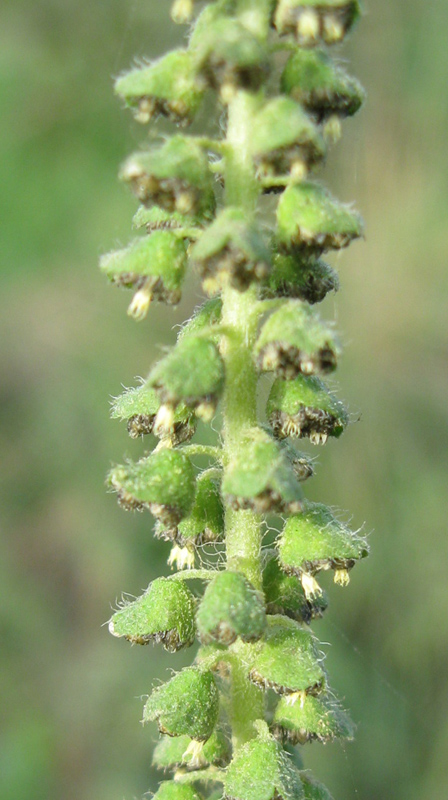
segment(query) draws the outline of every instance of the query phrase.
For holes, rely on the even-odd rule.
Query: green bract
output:
[[[224,784],[225,797],[231,800],[302,800],[304,795],[300,777],[276,742],[266,735],[262,735],[243,745],[234,757],[226,772]]]
[[[148,208],[142,205],[138,209],[133,218],[132,222],[134,229],[139,229],[146,227],[148,233],[158,230],[175,230],[177,237],[191,238],[191,225],[200,225],[202,221],[200,217],[195,217],[194,215],[182,214],[176,211],[170,211],[155,205]]]
[[[348,246],[353,239],[363,235],[363,225],[360,217],[348,207],[338,202],[324,189],[318,185],[305,182],[301,184],[289,186],[281,196],[277,209],[277,236],[280,245],[287,250],[299,248],[320,253],[329,249],[340,249]]]
[[[312,304],[322,301],[330,291],[337,291],[339,287],[339,281],[336,271],[320,259],[307,257],[302,253],[295,253],[287,255],[277,253],[274,258],[271,272],[263,285],[263,294],[268,297],[283,297],[296,298]]]
[[[191,40],[190,47],[193,51],[196,67],[207,85],[224,93],[224,99],[229,99],[228,91],[239,88],[251,91],[256,91],[265,79],[268,71],[268,65],[267,54],[263,45],[248,29],[235,20],[224,18],[218,18],[210,22],[207,26],[203,25],[199,36],[197,31]]]
[[[217,575],[207,588],[198,610],[197,619],[198,630],[201,642],[205,644],[215,641],[221,644],[230,645],[239,637],[244,641],[256,641],[262,636],[266,623],[266,614],[262,597],[242,574],[230,571],[226,571]]]
[[[240,208],[228,208],[218,215],[191,250],[191,258],[198,268],[203,279],[204,289],[210,294],[214,294],[228,282],[237,289],[244,290],[254,281],[261,281],[268,275],[270,267],[270,253],[257,226],[252,222],[248,222],[247,217]]]
[[[143,152],[135,153],[123,164],[120,175],[121,179],[129,185],[135,195],[143,205],[150,205],[154,203],[169,212],[176,212],[188,216],[208,215],[213,211],[214,205],[213,179],[209,167],[207,159],[202,150],[193,140],[180,136],[174,136],[163,143]]]
[[[353,739],[354,731],[354,726],[350,719],[337,702],[325,695],[314,696],[306,695],[302,698],[298,698],[292,703],[288,701],[289,697],[282,697],[277,705],[273,721],[273,729],[276,736],[282,740],[284,739],[294,744],[303,744],[310,741],[317,740],[325,743],[337,739]]]
[[[321,617],[328,606],[328,599],[324,593],[320,594],[313,598],[307,598],[300,582],[296,576],[285,574],[279,567],[276,553],[271,553],[263,571],[263,588],[265,596],[267,614],[275,615],[281,614],[301,622],[309,623],[313,619]]]
[[[249,431],[241,442],[241,451],[228,465],[223,479],[222,490],[227,499],[234,507],[242,509],[251,508],[260,513],[275,511],[288,510],[292,513],[300,509],[303,495],[292,466],[284,452],[273,439],[260,428]]]
[[[263,326],[255,346],[255,354],[259,368],[264,371],[273,371],[279,376],[291,380],[301,373],[307,375],[318,372],[325,373],[331,372],[336,368],[339,345],[330,326],[321,321],[318,315],[306,305],[298,301],[290,300],[270,316]]]
[[[264,638],[253,647],[253,658],[250,674],[250,680],[261,687],[266,689],[270,688],[281,694],[312,693],[319,692],[325,681],[325,675],[322,665],[322,656],[318,651],[315,638],[309,631],[304,629],[293,620],[282,616],[275,615],[269,618],[269,624]]]
[[[295,100],[300,103],[320,122],[325,120],[334,115],[341,118],[351,116],[357,112],[362,105],[365,95],[364,91],[358,81],[351,77],[343,70],[335,65],[332,61],[324,52],[320,51],[299,49],[290,56],[281,77],[281,85],[282,91],[288,94]]]
[[[323,159],[325,152],[325,143],[319,131],[313,122],[302,109],[300,105],[285,97],[279,97],[267,102],[255,117],[253,136],[251,143],[251,150],[260,175],[280,175],[291,172],[301,174],[304,168],[309,169]]]
[[[223,389],[224,379],[224,364],[216,346],[212,341],[198,336],[184,336],[167,356],[154,367],[148,378],[148,385],[154,387],[163,403],[174,408],[180,403],[184,403],[188,407],[194,409],[197,415],[209,420],[213,415],[218,401]]]
[[[204,745],[199,755],[195,757],[191,744],[193,740],[185,735],[174,738],[164,735],[155,748],[153,756],[153,762],[157,767],[165,770],[183,767],[190,771],[201,769],[205,766],[212,764],[219,767],[224,767],[230,759],[231,750],[229,741],[221,731],[215,730]]]
[[[195,422],[193,414],[184,405],[179,405],[175,412],[172,425],[167,428],[162,425],[155,424],[160,405],[159,399],[155,390],[144,384],[139,387],[128,389],[113,401],[111,417],[127,421],[127,428],[129,435],[133,438],[152,433],[161,438],[169,438],[173,445],[189,440],[195,433]]]
[[[326,44],[330,45],[340,42],[348,32],[360,15],[360,8],[358,0],[279,0],[275,15],[275,25],[280,34],[293,33],[299,44],[305,47],[313,46],[322,41]]]
[[[193,595],[183,582],[162,578],[158,578],[151,583],[145,593],[134,601],[126,601],[120,609],[114,614],[109,623],[109,630],[114,636],[123,637],[133,643],[144,644],[151,642],[161,642],[168,651],[174,652],[193,643],[195,636],[195,613],[196,605]]]
[[[341,402],[331,393],[327,389],[320,379],[314,376],[299,375],[293,380],[286,381],[278,378],[272,386],[267,405],[267,413],[269,421],[276,435],[280,437],[309,438],[315,444],[325,443],[328,436],[339,437],[347,425],[348,417],[346,410]]]
[[[348,583],[348,572],[356,562],[368,555],[368,546],[365,538],[353,532],[335,517],[328,507],[319,503],[308,503],[302,513],[287,520],[279,544],[279,557],[282,568],[286,571],[300,576],[304,573],[312,575],[323,569],[335,569],[335,582]]]
[[[144,707],[143,722],[157,720],[160,732],[173,736],[187,735],[196,741],[206,741],[212,734],[217,721],[219,708],[219,693],[212,673],[208,671],[202,671],[197,668],[186,668],[176,675],[165,684],[153,690]]]
[[[191,511],[195,493],[195,481],[193,468],[188,458],[180,452],[168,449],[164,449],[153,453],[135,463],[131,462],[113,468],[108,475],[108,484],[117,493],[120,504],[128,510],[141,510],[147,507],[164,525],[176,524]]]
[[[134,69],[118,78],[115,84],[115,90],[135,112],[136,120],[145,123],[158,114],[162,114],[175,122],[183,124],[191,122],[199,107],[202,99],[203,93],[197,83],[191,53],[185,50],[177,50],[170,53],[149,65]]]

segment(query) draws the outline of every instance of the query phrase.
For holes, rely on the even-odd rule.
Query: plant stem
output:
[[[242,441],[247,431],[257,423],[257,374],[252,355],[258,324],[259,312],[255,287],[241,293],[229,286],[222,291],[222,324],[233,333],[222,340],[222,354],[225,362],[226,378],[223,413],[224,468],[241,452]],[[236,205],[243,209],[249,219],[254,215],[259,191],[250,150],[250,142],[253,114],[261,99],[239,90],[230,103],[225,155],[225,193],[226,205]],[[261,540],[261,517],[251,510],[235,509],[227,505],[225,512],[225,532],[227,567],[243,573],[258,591],[262,589]],[[253,722],[264,716],[263,695],[247,678],[247,669],[236,656],[232,661],[232,679],[230,711],[234,749],[255,736]]]

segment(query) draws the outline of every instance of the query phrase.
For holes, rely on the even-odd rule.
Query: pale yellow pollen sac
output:
[[[187,569],[192,569],[194,566],[194,553],[186,547],[182,548],[174,544],[167,562],[170,567],[176,566],[176,568],[180,570]]]
[[[310,9],[301,13],[297,23],[297,33],[300,40],[312,43],[316,42],[318,38],[320,30],[320,23],[318,14],[314,10]]]
[[[193,4],[192,0],[175,0],[171,8],[171,17],[174,22],[178,24],[185,24],[191,21],[193,14]]]
[[[226,105],[230,103],[234,98],[236,94],[236,88],[231,82],[226,82],[221,86],[220,93],[220,97],[222,102]]]
[[[324,18],[323,25],[323,32],[325,41],[329,44],[335,43],[341,41],[344,36],[344,27],[338,19],[332,15],[328,15]]]
[[[300,701],[300,708],[304,707],[306,697],[306,693],[304,690],[302,690],[286,695],[285,701],[287,705],[291,706],[295,705],[297,701]]]
[[[350,581],[350,577],[348,569],[339,569],[334,571],[334,583],[344,587],[348,585]]]
[[[185,751],[182,756],[182,760],[187,761],[191,755],[191,759],[188,761],[189,765],[194,768],[198,768],[206,766],[207,762],[203,754],[204,742],[199,742],[195,740],[192,740]]]
[[[187,191],[184,191],[179,193],[176,197],[175,203],[176,211],[181,214],[188,214],[193,210],[194,200],[191,192]]]
[[[313,431],[310,435],[309,439],[312,444],[316,445],[325,444],[328,438],[328,434],[321,432]]]
[[[325,123],[323,127],[323,133],[326,140],[331,143],[336,143],[340,139],[342,131],[341,120],[337,115],[331,115]]]
[[[151,99],[147,98],[142,98],[139,103],[137,112],[134,114],[134,118],[139,122],[144,124],[149,122],[154,113],[154,103]]]
[[[306,179],[308,172],[307,167],[304,161],[300,159],[296,159],[292,162],[291,169],[291,177],[294,182],[300,182]]]
[[[305,594],[307,600],[311,600],[317,596],[321,596],[323,591],[313,576],[308,573],[302,573],[301,578],[302,587]]]
[[[135,180],[142,177],[142,172],[140,164],[136,160],[129,159],[126,163],[122,170],[121,175],[124,181],[129,181]]]
[[[150,285],[146,282],[143,287],[136,292],[127,310],[128,315],[141,322],[146,316],[153,297]]]
[[[306,375],[308,375],[312,374],[314,369],[313,362],[310,360],[302,360],[301,363],[301,372]]]
[[[153,431],[156,436],[163,436],[168,434],[173,431],[174,423],[174,410],[172,406],[163,404],[159,409],[154,420]]]

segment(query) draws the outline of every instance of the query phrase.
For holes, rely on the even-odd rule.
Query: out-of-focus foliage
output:
[[[0,607],[2,713],[0,724],[0,795],[3,800],[122,800],[156,788],[159,777],[149,764],[151,732],[136,725],[142,707],[139,699],[166,670],[168,658],[161,650],[121,648],[102,625],[110,616],[110,604],[124,586],[136,596],[162,571],[170,546],[152,538],[149,517],[125,515],[105,493],[104,476],[112,461],[142,455],[142,442],[128,439],[123,425],[108,418],[108,397],[117,394],[160,354],[160,342],[174,342],[173,326],[199,301],[192,289],[177,310],[151,308],[151,321],[138,326],[126,316],[127,295],[107,286],[97,271],[97,254],[127,243],[134,204],[116,180],[117,167],[141,133],[113,95],[111,80],[137,56],[158,55],[175,45],[167,4],[150,0],[16,0],[3,10],[0,37],[0,179],[2,238],[0,441],[2,451],[0,573],[2,600]],[[344,292],[325,302],[328,317],[335,313],[346,340],[339,378],[354,423],[336,446],[328,444],[308,496],[354,512],[352,525],[370,532],[371,555],[346,592],[329,586],[330,611],[316,629],[320,639],[334,642],[327,657],[334,684],[359,726],[354,744],[308,749],[307,761],[333,789],[336,800],[433,800],[447,796],[448,690],[446,675],[448,585],[446,575],[447,330],[448,175],[446,82],[448,6],[444,0],[375,0],[349,47],[352,68],[369,92],[366,107],[356,120],[346,123],[345,137],[328,161],[332,189],[343,199],[354,197],[367,223],[367,239],[336,259]]]

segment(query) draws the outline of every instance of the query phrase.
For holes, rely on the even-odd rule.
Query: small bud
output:
[[[286,297],[303,300],[311,304],[320,303],[330,291],[337,291],[339,287],[339,282],[337,274],[331,267],[319,259],[306,257],[301,253],[294,253],[290,255],[277,254],[274,256],[272,269],[263,287],[263,294],[267,297]]]
[[[239,454],[231,460],[225,471],[222,487],[223,493],[235,508],[246,509],[250,508],[259,513],[286,511],[296,513],[294,509],[300,510],[303,495],[291,463],[282,448],[260,427],[248,432],[242,441]]]
[[[162,643],[166,650],[174,652],[193,643],[195,635],[195,600],[192,594],[182,581],[175,581],[163,578],[158,578],[151,583],[144,595],[132,602],[127,602],[114,614],[109,623],[109,630],[114,636],[123,637],[132,643],[145,644],[152,642]]]
[[[301,744],[316,740],[325,743],[338,739],[352,740],[354,735],[354,726],[349,717],[335,700],[327,696],[320,695],[316,697],[308,695],[303,695],[303,702],[288,703],[289,696],[281,698],[276,708],[273,721],[273,734],[282,741],[287,741],[294,745]]]
[[[207,587],[199,607],[197,617],[197,623],[201,642],[205,644],[216,642],[227,646],[233,643],[238,637],[247,642],[258,640],[262,636],[266,623],[266,615],[263,601],[260,595],[243,575],[237,572],[225,571],[218,574]]]
[[[186,50],[175,50],[150,64],[132,70],[118,78],[115,84],[115,91],[134,112],[137,121],[147,123],[154,117],[160,114],[181,125],[189,124],[195,116],[201,104],[204,92],[196,80],[194,65],[191,53]],[[182,3],[184,13],[191,0],[177,0],[179,11]]]
[[[190,49],[193,54],[196,68],[207,85],[216,90],[221,89],[221,99],[225,102],[236,89],[243,89],[247,91],[257,91],[265,80],[269,69],[269,61],[263,44],[244,26],[236,20],[225,18],[210,19],[210,13],[204,23],[199,19],[190,42]]]
[[[230,800],[303,800],[303,792],[300,778],[287,756],[271,736],[264,729],[264,723],[258,720],[259,735],[255,738],[244,744],[238,749],[225,773],[224,784],[224,797]]]
[[[283,92],[290,95],[293,99],[302,104],[308,113],[312,114],[318,123],[334,120],[340,128],[340,119],[353,115],[360,109],[365,97],[365,93],[358,81],[351,77],[331,60],[323,51],[298,49],[289,57],[281,77],[281,88]]]
[[[277,376],[291,380],[302,374],[328,373],[336,368],[339,349],[338,343],[329,325],[321,320],[315,311],[299,301],[291,300],[272,313],[263,326],[255,346],[255,355],[259,369],[263,371],[274,371]]]
[[[198,144],[191,139],[180,136],[174,136],[144,152],[134,154],[123,165],[120,172],[120,177],[131,189],[143,205],[156,204],[166,211],[194,217],[208,215],[213,211],[215,203],[212,174],[205,154]]]
[[[135,462],[128,462],[124,465],[114,467],[109,474],[108,479],[109,486],[117,492],[118,498],[126,508],[148,508],[156,518],[166,525],[176,524],[189,513],[193,503],[195,491],[195,480],[193,468],[188,458],[181,452],[165,448]]]
[[[325,681],[325,677],[315,639],[309,631],[302,628],[297,622],[282,616],[268,617],[268,628],[262,640],[251,647],[253,651],[253,658],[251,670],[249,676],[251,681],[265,689],[271,688],[278,694],[288,694],[302,691],[314,694],[319,692]]]
[[[198,742],[206,741],[212,734],[217,721],[219,709],[219,693],[213,675],[210,671],[202,671],[195,667],[191,667],[183,670],[166,683],[154,689],[145,705],[143,715],[143,722],[157,719],[160,732],[173,736],[187,735]]]
[[[299,580],[295,576],[287,575],[280,569],[275,554],[271,554],[263,571],[263,588],[265,595],[267,614],[281,614],[301,622],[310,623],[311,619],[321,618],[328,605],[327,595],[321,594],[313,598],[308,598],[305,593]]]
[[[241,209],[229,207],[220,212],[191,250],[191,259],[196,264],[203,279],[207,280],[211,277],[217,290],[228,282],[236,289],[243,291],[253,282],[262,280],[267,277],[270,267],[270,254],[259,229],[255,224],[247,220],[247,216]]]
[[[215,409],[224,385],[224,365],[216,345],[210,340],[194,336],[182,336],[176,345],[167,356],[155,365],[148,378],[148,385],[155,388],[162,402],[174,408],[181,402],[191,409],[195,409],[203,403]]]
[[[353,239],[363,235],[363,225],[360,216],[344,205],[335,200],[326,190],[316,184],[304,183],[291,185],[283,192],[277,208],[277,235],[280,246],[289,251],[295,248],[318,254],[330,249],[340,249],[348,246]]]
[[[348,422],[348,415],[342,403],[331,393],[327,389],[318,377],[298,375],[295,379],[288,381],[278,379],[273,383],[267,404],[267,416],[276,436],[281,438],[285,437],[302,438],[309,437],[312,444],[324,444],[328,436],[339,437],[344,430]]]
[[[120,287],[133,288],[137,291],[127,313],[139,320],[145,317],[152,299],[171,304],[177,304],[181,296],[181,288],[187,263],[186,244],[169,231],[156,231],[150,235],[133,240],[126,248],[104,255],[100,260],[100,268],[113,283]]]
[[[368,555],[368,547],[365,538],[353,532],[333,515],[330,509],[323,504],[307,503],[301,515],[291,517],[287,520],[279,542],[279,558],[282,569],[299,576],[305,575],[312,576],[321,570],[332,569],[338,571],[337,580],[342,586],[347,584],[348,572],[356,562]]]
[[[320,42],[330,45],[341,41],[350,30],[360,15],[360,8],[358,0],[279,0],[274,19],[275,26],[281,35],[292,33],[301,47],[308,48],[313,47]]]
[[[162,782],[159,787],[158,791],[153,796],[153,800],[202,800],[201,796],[191,785],[183,783],[179,783],[172,780],[170,781]]]
[[[280,175],[291,173],[293,180],[302,180],[306,175],[307,170],[322,160],[325,154],[325,143],[317,127],[297,103],[289,98],[283,96],[268,101],[255,116],[251,144],[251,150],[255,162],[258,166],[260,175]]]
[[[159,768],[166,770],[184,768],[188,771],[194,771],[212,765],[222,768],[230,761],[230,745],[227,739],[221,731],[215,730],[207,741],[199,743],[185,735],[175,738],[164,736],[155,747],[153,758],[153,763]],[[198,744],[201,748],[198,753]]]

